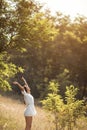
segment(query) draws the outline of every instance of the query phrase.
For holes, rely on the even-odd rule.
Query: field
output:
[[[6,96],[1,96],[0,94],[0,130],[24,130],[25,126],[25,118],[24,120],[23,112],[25,108],[25,106],[22,101],[23,101],[22,97],[17,95],[18,96],[10,96],[12,97]],[[37,114],[33,119],[32,130],[51,130],[52,126],[52,122],[50,122],[48,118],[46,116],[48,115],[41,109],[43,108],[38,107],[36,102],[36,106]]]
[[[25,120],[23,114],[23,113],[25,106],[23,103],[23,99],[22,97],[17,95],[5,96],[3,95],[2,97],[0,94],[0,130],[24,130],[25,126]],[[32,130],[54,130],[53,125],[53,124],[49,118],[47,117],[47,113],[42,109],[43,108],[37,105],[38,104],[36,100],[35,102],[37,113],[37,114],[33,119]],[[79,130],[87,130],[87,125],[85,120],[85,122],[81,121],[81,128]],[[76,129],[74,130],[78,130],[79,129]]]

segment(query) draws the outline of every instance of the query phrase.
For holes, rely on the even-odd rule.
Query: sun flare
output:
[[[41,3],[45,3],[44,9],[45,8],[47,8],[51,10],[52,14],[53,14],[57,11],[59,11],[63,13],[64,14],[72,16],[70,17],[75,17],[77,14],[85,16],[87,16],[87,0],[36,0],[39,1]]]

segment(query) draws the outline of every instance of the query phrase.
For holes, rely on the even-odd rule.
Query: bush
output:
[[[51,112],[52,113],[54,117],[53,119],[55,126],[56,130],[62,130],[60,129],[65,130],[65,129],[69,130],[73,130],[73,129],[75,126],[78,127],[77,124],[77,120],[82,117],[83,117],[85,112],[84,105],[84,101],[82,100],[78,100],[77,101],[76,96],[78,92],[78,89],[76,88],[72,85],[66,87],[65,98],[65,99],[64,101],[60,94],[58,94],[59,90],[59,85],[55,81],[51,81],[48,86],[50,91],[49,92],[46,98],[46,99],[41,101],[43,105],[43,106],[46,110]]]

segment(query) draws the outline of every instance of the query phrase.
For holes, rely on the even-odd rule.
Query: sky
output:
[[[61,12],[66,15],[70,15],[71,18],[73,18],[77,16],[79,14],[80,15],[87,16],[87,0],[35,0],[38,1],[41,3],[45,3],[44,8],[46,8],[50,9],[52,14],[55,14],[56,11]]]

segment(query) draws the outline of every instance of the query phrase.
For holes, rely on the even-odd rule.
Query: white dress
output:
[[[24,111],[24,116],[32,116],[36,115],[36,110],[34,104],[34,100],[33,96],[29,93],[28,93],[24,90],[25,91],[22,91],[23,96],[24,94],[24,100],[26,105],[26,109]]]

